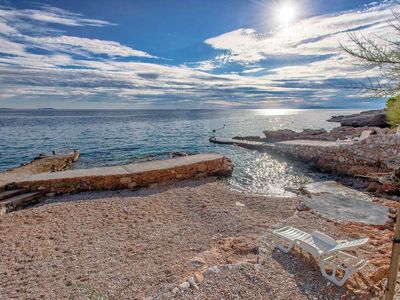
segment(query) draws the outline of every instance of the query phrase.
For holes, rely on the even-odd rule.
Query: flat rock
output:
[[[327,193],[333,194],[344,197],[367,201],[372,202],[372,197],[367,194],[345,186],[341,184],[334,181],[324,181],[320,182],[316,182],[305,185],[303,188],[304,191],[310,194]]]
[[[314,211],[331,219],[348,222],[356,222],[373,225],[382,225],[389,221],[388,212],[389,214],[389,208],[383,205],[377,204],[372,202],[372,198],[365,194],[351,189],[331,181],[323,183],[316,183],[305,186],[303,189],[311,193],[307,196],[301,198],[305,205]]]

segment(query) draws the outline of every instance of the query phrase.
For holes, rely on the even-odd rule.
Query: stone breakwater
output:
[[[368,175],[372,173],[387,172],[393,172],[400,164],[400,137],[393,134],[384,134],[380,135],[373,135],[366,139],[358,142],[335,142],[309,141],[303,140],[279,142],[274,144],[274,150],[287,154],[299,159],[313,163],[322,169],[348,175]]]
[[[233,169],[232,163],[222,155],[211,153],[176,158],[167,160],[144,162],[120,166],[65,171],[53,173],[49,172],[28,176],[17,180],[8,186],[8,188],[22,189],[25,191],[39,191],[53,195],[57,194],[76,193],[83,191],[127,189],[136,189],[142,187],[146,187],[155,184],[166,184],[178,181],[209,176],[230,176]]]

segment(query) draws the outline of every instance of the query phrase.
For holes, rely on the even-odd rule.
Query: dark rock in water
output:
[[[254,141],[262,141],[262,138],[259,136],[243,136],[245,137],[240,136],[236,136],[234,137],[233,138],[233,139],[238,140]]]
[[[384,109],[380,110],[375,110],[365,111],[358,114],[335,116],[328,120],[328,122],[340,122],[341,126],[363,127],[366,126],[385,128],[386,127],[390,127],[386,119],[385,110]]]
[[[178,157],[189,156],[190,154],[183,152],[173,152],[169,153],[169,158],[174,158]]]
[[[34,160],[37,160],[42,159],[47,157],[49,156],[44,153],[40,153],[39,155],[34,158]]]

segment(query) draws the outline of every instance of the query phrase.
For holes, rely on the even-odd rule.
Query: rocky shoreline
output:
[[[341,122],[342,126],[335,128],[328,132],[324,129],[305,129],[299,133],[288,129],[263,132],[264,137],[255,136],[245,137],[235,136],[229,143],[260,150],[278,153],[312,164],[322,170],[336,174],[339,180],[346,184],[362,189],[368,192],[373,192],[377,195],[384,195],[400,200],[400,138],[395,129],[388,128],[386,123],[382,121],[383,110],[362,112],[354,115],[333,117],[328,121],[335,122]],[[348,121],[355,126],[344,126]],[[252,142],[248,146],[245,141]]]
[[[386,119],[386,109],[380,110],[374,110],[366,111],[356,114],[342,116],[334,116],[327,122],[338,122],[342,125],[340,126],[362,127],[366,126],[375,127],[385,128],[390,126]]]

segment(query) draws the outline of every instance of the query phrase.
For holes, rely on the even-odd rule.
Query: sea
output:
[[[224,137],[243,136],[263,136],[262,130],[291,129],[297,131],[307,128],[323,128],[330,130],[339,124],[326,121],[332,116],[359,112],[354,110],[324,110],[276,109],[228,110],[63,110],[41,109],[34,110],[0,109],[0,172],[30,161],[40,153],[67,152],[76,149],[82,154],[73,168],[85,168],[126,164],[138,161],[167,158],[171,152],[197,153],[204,152],[217,152],[225,155],[234,162],[233,176],[227,180],[233,189],[255,193],[282,196],[290,195],[292,190],[302,185],[323,179],[329,176],[303,163],[267,153],[245,149],[236,146],[211,144],[208,139],[212,135]]]

